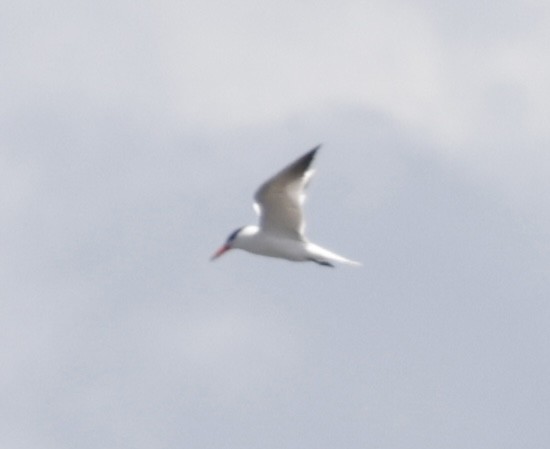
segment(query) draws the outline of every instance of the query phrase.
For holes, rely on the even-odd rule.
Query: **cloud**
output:
[[[543,447],[548,440],[545,409],[548,327],[548,282],[547,132],[542,119],[547,107],[546,65],[547,7],[531,1],[516,22],[517,1],[496,5],[368,3],[258,5],[246,2],[87,3],[77,6],[61,2],[34,10],[20,1],[1,16],[2,50],[11,63],[5,67],[0,101],[1,308],[3,417],[0,439],[5,447],[129,447],[173,446],[300,447],[500,447],[511,440]],[[364,262],[362,270],[326,270],[233,252],[213,264],[207,258],[233,228],[256,220],[250,204],[255,187],[278,168],[319,142],[323,143],[306,207],[311,239]],[[473,6],[482,18],[471,21]]]

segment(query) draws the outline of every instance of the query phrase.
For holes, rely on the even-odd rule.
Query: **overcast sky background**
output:
[[[550,6],[546,0],[317,2],[56,0],[4,2],[0,9],[0,339],[1,362],[0,447],[13,449],[202,448],[490,449],[550,447],[550,57]],[[331,269],[231,252],[213,264],[207,259],[234,228],[256,221],[251,205],[253,192],[267,177],[318,143],[322,143],[307,205],[309,238],[364,265]]]

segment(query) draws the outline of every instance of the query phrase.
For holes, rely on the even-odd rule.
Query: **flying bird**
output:
[[[225,243],[214,254],[210,260],[214,260],[231,249],[241,249],[251,253],[294,261],[310,261],[325,266],[333,267],[333,261],[353,265],[361,264],[348,259],[310,242],[304,235],[305,227],[304,215],[302,207],[305,199],[305,190],[314,172],[310,167],[320,144],[286,167],[262,184],[255,194],[255,202],[254,206],[259,216],[259,226],[250,225],[239,228],[230,234]]]

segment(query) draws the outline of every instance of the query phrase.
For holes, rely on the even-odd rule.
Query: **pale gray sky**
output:
[[[46,3],[19,1],[1,6],[0,17],[0,235],[1,446],[12,449],[107,448],[376,448],[383,449],[544,448],[550,446],[550,203],[549,119],[550,115],[550,6],[544,1],[467,2],[401,1],[288,2],[54,1]],[[207,259],[233,228],[256,221],[251,207],[253,191],[268,176],[318,143],[322,143],[307,205],[308,233],[314,241],[364,264],[361,268],[332,269],[257,257],[235,250],[213,264]]]

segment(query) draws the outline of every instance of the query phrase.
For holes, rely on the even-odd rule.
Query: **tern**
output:
[[[214,260],[231,249],[241,249],[255,254],[295,261],[310,261],[325,266],[333,267],[333,261],[353,265],[361,264],[348,259],[310,242],[304,235],[305,227],[304,215],[302,207],[305,199],[305,190],[313,174],[310,166],[320,146],[320,144],[286,167],[262,184],[255,194],[255,202],[254,207],[259,216],[259,226],[250,225],[239,228],[230,234],[226,241],[210,259]]]

